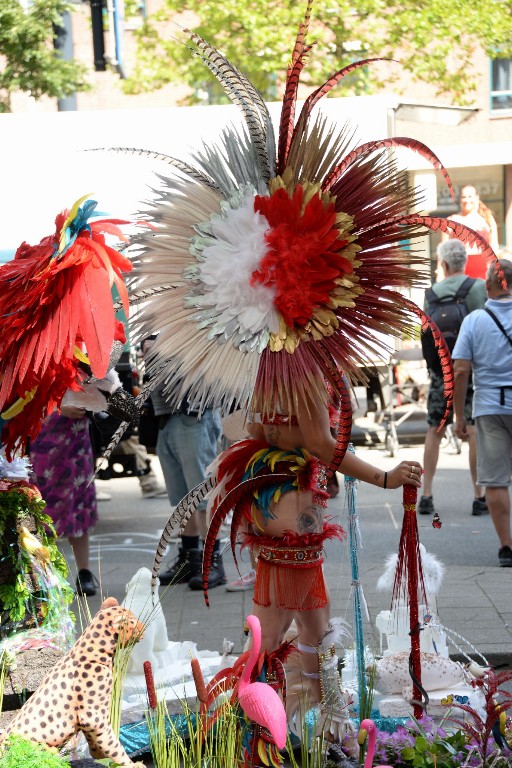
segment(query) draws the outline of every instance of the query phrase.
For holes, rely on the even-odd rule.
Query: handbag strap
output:
[[[506,338],[512,347],[512,339],[507,333],[501,322],[495,314],[486,306],[482,309],[488,313],[494,321],[500,330]]]

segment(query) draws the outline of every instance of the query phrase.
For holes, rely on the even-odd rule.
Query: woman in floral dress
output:
[[[58,534],[68,538],[74,553],[78,573],[76,582],[78,594],[90,596],[96,594],[96,579],[89,569],[89,532],[95,525],[98,518],[95,486],[91,481],[94,471],[94,461],[89,429],[89,422],[84,409],[73,406],[63,406],[60,414],[54,412],[48,417],[35,441],[31,444],[30,455],[38,486],[47,505],[46,510],[53,520]]]

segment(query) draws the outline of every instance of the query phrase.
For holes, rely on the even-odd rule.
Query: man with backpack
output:
[[[464,317],[474,310],[483,307],[487,297],[484,279],[469,278],[464,273],[467,258],[465,246],[460,240],[450,239],[438,245],[437,254],[445,277],[425,293],[425,311],[437,325],[451,352],[455,344]],[[435,511],[432,492],[432,485],[438,461],[440,444],[445,432],[446,427],[438,431],[445,409],[444,387],[441,367],[431,332],[422,335],[423,354],[429,370],[430,384],[428,399],[427,413],[428,428],[425,440],[424,457],[423,496],[419,499],[418,510],[420,514],[431,514]],[[476,470],[476,437],[471,415],[473,390],[469,384],[466,397],[465,412],[468,424],[469,462],[474,491],[472,514],[477,516],[489,513],[482,488],[477,485]],[[453,421],[453,411],[447,419],[447,425]]]

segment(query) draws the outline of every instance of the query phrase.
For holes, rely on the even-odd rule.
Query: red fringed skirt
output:
[[[281,537],[260,536],[255,534],[245,534],[244,539],[244,546],[250,546],[257,559],[257,568],[253,599],[255,604],[280,608],[296,611],[308,611],[324,607],[328,601],[327,590],[322,565],[324,560],[323,545],[325,540],[335,538],[344,539],[345,533],[340,525],[326,523],[321,533],[306,534],[302,535],[288,531]]]

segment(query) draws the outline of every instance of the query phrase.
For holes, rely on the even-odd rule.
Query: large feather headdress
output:
[[[414,250],[414,240],[426,230],[456,230],[456,237],[475,242],[491,257],[493,252],[478,234],[453,222],[409,213],[418,208],[419,198],[388,153],[392,147],[403,146],[422,154],[452,184],[439,159],[423,143],[405,138],[382,139],[353,148],[351,131],[328,122],[314,107],[349,72],[374,60],[365,60],[341,69],[308,97],[296,117],[297,92],[301,73],[312,46],[306,44],[311,0],[296,40],[288,70],[277,140],[267,106],[258,90],[222,54],[193,32],[185,30],[191,44],[243,114],[244,128],[226,127],[218,141],[195,152],[190,163],[149,151],[123,148],[111,149],[159,158],[170,169],[146,214],[157,230],[138,235],[132,299],[143,303],[134,320],[138,337],[159,332],[147,366],[154,383],[163,381],[169,401],[177,405],[186,394],[194,410],[220,405],[226,410],[256,400],[259,410],[272,413],[278,406],[293,409],[294,399],[326,394],[325,377],[339,390],[333,371],[340,369],[353,379],[360,377],[359,368],[377,355],[387,359],[389,352],[383,337],[404,335],[418,323],[418,313],[425,327],[428,321],[405,294],[414,286],[425,286],[427,262],[422,252]],[[447,375],[451,364],[438,333],[436,337]]]

